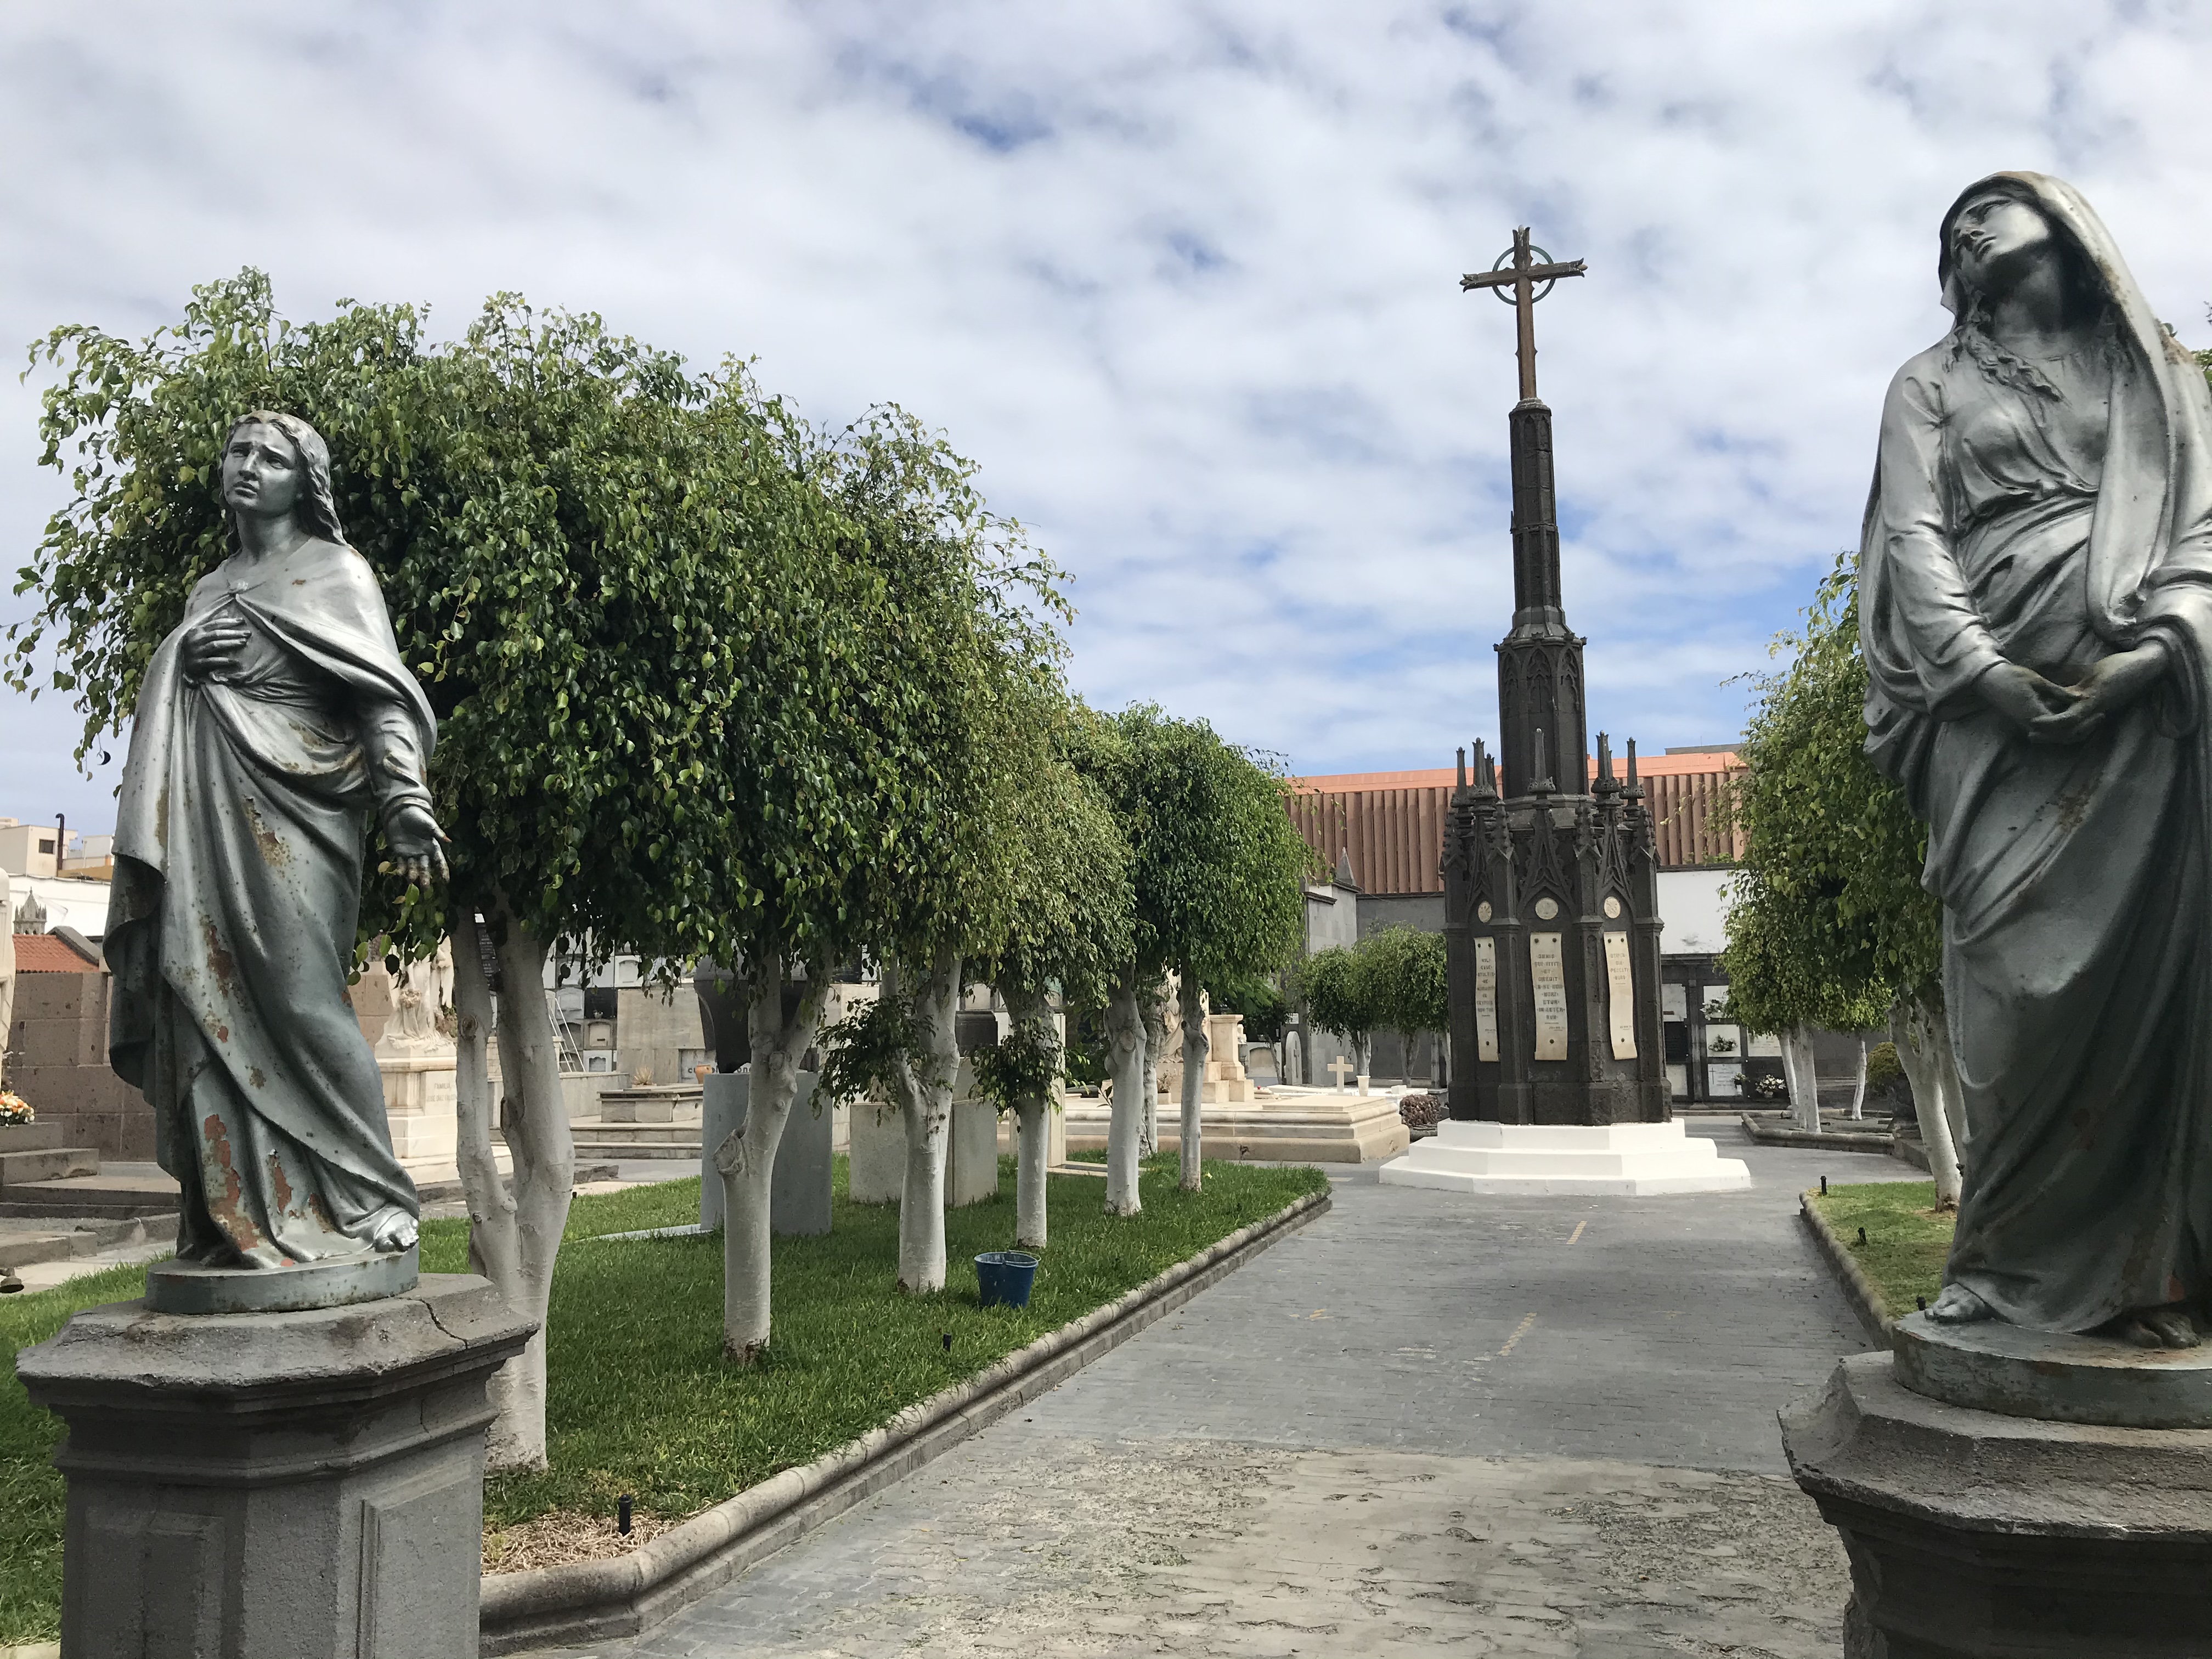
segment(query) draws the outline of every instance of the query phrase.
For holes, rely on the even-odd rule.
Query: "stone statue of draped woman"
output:
[[[1938,269],[1954,330],[1899,370],[1887,393],[1858,574],[1869,755],[1929,826],[1924,884],[1944,904],[1943,988],[1966,1109],[1965,1192],[1936,1318],[2111,1334],[2145,1346],[2193,1346],[2212,1282],[2212,402],[2203,371],[2153,315],[2101,222],[2069,185],[2034,173],[2002,173],[1969,187],[1942,221]]]
[[[119,799],[114,886],[105,951],[112,975],[110,1045],[114,1070],[144,1092],[155,1113],[157,1158],[182,1188],[178,1258],[210,1267],[271,1268],[404,1249],[415,1242],[420,1203],[392,1149],[379,1069],[347,1000],[369,817],[380,817],[388,847],[412,878],[424,884],[446,870],[423,772],[435,738],[432,710],[402,660],[374,573],[344,541],[331,497],[328,451],[311,426],[289,415],[257,413],[240,421],[225,442],[220,483],[235,550],[191,591],[183,621],[155,652],[142,684]]]

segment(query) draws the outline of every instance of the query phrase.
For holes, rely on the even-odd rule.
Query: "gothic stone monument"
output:
[[[1489,289],[1516,307],[1520,400],[1509,414],[1515,605],[1510,629],[1498,647],[1501,768],[1494,768],[1479,743],[1471,780],[1462,750],[1444,837],[1445,921],[1452,1059],[1447,1122],[1381,1174],[1384,1182],[1458,1189],[1663,1193],[1747,1186],[1748,1170],[1671,1121],[1662,1048],[1655,837],[1629,744],[1626,779],[1615,775],[1607,738],[1600,733],[1596,780],[1588,776],[1583,648],[1565,619],[1554,502],[1551,409],[1537,397],[1532,306],[1560,279],[1583,275],[1583,261],[1553,262],[1522,228],[1491,271],[1462,277],[1463,289]]]
[[[230,556],[198,584],[143,681],[119,803],[110,933],[112,1063],[154,1107],[160,1160],[181,1187],[177,1257],[149,1270],[145,1299],[88,1310],[17,1362],[27,1393],[68,1426],[55,1461],[68,1478],[61,1646],[70,1654],[222,1654],[237,1659],[461,1659],[476,1655],[487,1381],[533,1332],[483,1278],[416,1273],[417,1194],[393,1152],[378,1065],[344,997],[372,812],[394,860],[423,886],[447,872],[423,771],[435,734],[430,708],[401,659],[374,573],[343,538],[322,438],[295,416],[257,412],[238,422],[223,444],[220,488],[234,542]]]
[[[1845,1648],[1853,1659],[2212,1653],[2212,1352],[2201,1341],[2212,1297],[2212,402],[2203,370],[2153,313],[2098,216],[2071,186],[2025,172],[1982,179],[1956,198],[1939,229],[1938,283],[1954,326],[1895,375],[1886,399],[1858,573],[1869,753],[1929,827],[1925,883],[1943,902],[1946,1012],[1972,1135],[1955,1236],[1939,1298],[1894,1328],[1893,1351],[1846,1358],[1823,1397],[1784,1416],[1784,1443],[1796,1478],[1844,1537],[1854,1573]]]

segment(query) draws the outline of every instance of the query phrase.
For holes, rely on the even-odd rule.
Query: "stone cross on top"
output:
[[[1498,258],[1490,272],[1466,275],[1462,277],[1462,290],[1491,288],[1500,301],[1516,306],[1520,398],[1525,403],[1537,398],[1532,306],[1547,295],[1558,279],[1586,274],[1583,260],[1554,262],[1546,250],[1532,246],[1528,228],[1516,228],[1512,250]]]
[[[1325,1068],[1335,1077],[1339,1091],[1342,1092],[1346,1089],[1348,1078],[1357,1073],[1357,1066],[1340,1055]]]

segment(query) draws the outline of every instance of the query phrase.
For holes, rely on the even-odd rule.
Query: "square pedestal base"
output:
[[[1744,1190],[1751,1186],[1749,1170],[1741,1160],[1721,1158],[1713,1140],[1687,1135],[1680,1121],[1596,1126],[1529,1125],[1447,1120],[1429,1137],[1377,1171],[1382,1183],[1476,1194],[1525,1193],[1633,1196]]]
[[[137,1302],[82,1311],[52,1340],[18,1355],[18,1373],[33,1400],[64,1419],[68,1436],[54,1460],[67,1479],[62,1649],[71,1655],[220,1654],[236,1659],[457,1659],[477,1653],[487,1380],[533,1332],[482,1278],[426,1274],[415,1291],[379,1302],[301,1312],[196,1316],[154,1313]]]
[[[2107,1427],[2042,1421],[1947,1405],[1903,1388],[1886,1352],[1843,1360],[1823,1395],[1782,1414],[1784,1443],[1796,1479],[1840,1534],[1852,1565],[1853,1594],[1845,1618],[1845,1659],[2179,1659],[2212,1650],[2212,1430]]]

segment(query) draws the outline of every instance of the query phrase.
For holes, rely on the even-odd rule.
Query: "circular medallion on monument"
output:
[[[114,1071],[144,1093],[155,1115],[157,1158],[181,1187],[177,1257],[149,1271],[149,1307],[177,1313],[267,1311],[328,1306],[391,1296],[416,1285],[418,1195],[393,1153],[378,1065],[346,998],[371,814],[405,874],[426,887],[446,866],[424,775],[436,727],[425,696],[403,662],[374,572],[344,539],[333,502],[328,450],[312,426],[289,415],[254,412],[236,423],[223,445],[219,480],[232,550],[189,595],[183,620],[155,652],[143,681],[118,804],[114,884],[105,951],[112,975],[110,1046]]]
[[[1619,919],[1622,914],[1622,907],[1620,900],[1616,896],[1608,895],[1603,902],[1602,909],[1606,917],[1609,919]]]
[[[1555,919],[1559,915],[1559,906],[1554,899],[1547,896],[1538,898],[1534,902],[1534,912],[1538,919],[1547,921]]]
[[[1490,902],[1485,899],[1478,904],[1476,913],[1478,921],[1487,922],[1492,919],[1493,910]]]

